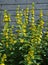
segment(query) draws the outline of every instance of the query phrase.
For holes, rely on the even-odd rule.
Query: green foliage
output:
[[[5,22],[4,28],[2,32],[0,34],[1,37],[0,38],[1,39],[0,42],[0,65],[48,65],[48,25],[44,26],[45,22],[44,22],[43,18],[43,14],[41,9],[39,19],[36,23],[34,16],[35,15],[34,12],[34,3],[31,5],[33,6],[31,11],[29,11],[29,8],[24,9],[26,10],[19,11],[20,8],[18,6],[16,13],[16,26],[13,26],[15,25],[10,26],[10,22],[8,21],[10,21],[10,17],[8,15],[6,10],[5,9],[4,18],[4,24]],[[16,32],[15,34],[13,31],[13,30]],[[45,23],[47,24],[48,24],[48,22]],[[29,14],[31,14],[31,18],[30,15]],[[16,30],[14,30],[15,27]]]

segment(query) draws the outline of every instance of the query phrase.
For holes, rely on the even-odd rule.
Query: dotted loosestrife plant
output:
[[[3,20],[4,24],[4,27],[1,33],[0,34],[1,37],[0,40],[1,38],[0,43],[0,65],[48,65],[47,61],[48,63],[48,22],[47,24],[48,20],[46,23],[47,23],[46,28],[44,24],[45,24],[43,17],[43,12],[44,11],[40,10],[39,18],[36,22],[35,17],[35,12],[34,3],[32,3],[32,7],[31,10],[28,8],[20,10],[20,6],[19,5],[16,9],[16,17],[15,15],[16,23],[15,21],[16,25],[10,25],[11,20],[10,15],[10,13],[9,15],[6,9],[4,12],[4,16]]]

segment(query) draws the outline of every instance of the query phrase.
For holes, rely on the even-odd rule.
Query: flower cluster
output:
[[[20,65],[41,65],[42,64],[43,65],[44,64],[44,60],[46,60],[46,65],[48,65],[47,60],[48,62],[47,54],[48,56],[47,51],[48,53],[48,47],[47,49],[48,45],[48,30],[44,29],[45,28],[44,24],[45,24],[43,17],[43,12],[44,11],[40,10],[39,19],[36,23],[35,18],[35,12],[34,3],[32,3],[32,6],[31,11],[29,8],[23,9],[21,11],[20,6],[17,7],[16,12],[16,17],[15,15],[16,23],[15,21],[16,26],[12,25],[10,25],[10,23],[11,19],[9,14],[8,13],[6,9],[4,12],[4,20],[3,18],[4,23],[4,27],[0,35],[1,35],[0,48],[1,49],[0,52],[0,65],[17,65],[15,64]]]

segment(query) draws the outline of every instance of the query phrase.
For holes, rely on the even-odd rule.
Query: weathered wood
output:
[[[3,19],[3,12],[5,9],[8,10],[8,11],[11,15],[11,17],[12,23],[9,23],[12,24],[13,23],[15,26],[15,18],[16,8],[19,4],[22,10],[22,8],[25,9],[27,7],[29,7],[31,10],[32,6],[31,7],[33,1],[35,4],[35,20],[38,20],[39,16],[38,18],[39,12],[39,10],[42,9],[44,14],[43,19],[44,17],[45,22],[48,18],[47,19],[48,9],[48,0],[0,0],[0,14],[1,12],[0,19],[0,30],[4,24],[2,23]]]
[[[0,4],[10,4],[21,3],[29,3],[33,2],[38,3],[48,3],[48,0],[0,0]]]
[[[1,8],[3,11],[4,9],[11,10],[16,10],[17,5],[16,4],[12,5],[14,4],[9,5],[11,4],[5,4],[7,5],[2,5]],[[35,4],[35,9],[47,9],[48,11],[48,4]],[[21,9],[23,8],[23,9],[27,7],[29,7],[31,10],[32,6],[30,5],[26,6],[28,5],[20,5]]]

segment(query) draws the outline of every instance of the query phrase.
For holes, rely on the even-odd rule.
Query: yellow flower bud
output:
[[[22,28],[26,28],[26,25],[23,25]]]
[[[18,12],[17,16],[21,15],[19,14]]]
[[[30,56],[27,56],[26,60],[27,59],[28,62],[30,60]]]
[[[4,54],[3,57],[6,58],[7,58],[6,54]]]
[[[34,55],[32,55],[31,58],[34,59]]]
[[[6,65],[3,63],[1,64],[0,65]]]
[[[40,11],[40,17],[44,16],[43,15],[43,11],[41,9]]]
[[[9,32],[9,29],[7,29],[7,32]]]
[[[20,39],[20,42],[23,43],[24,41],[24,39]]]
[[[6,22],[7,22],[11,21],[10,16],[5,9],[4,13],[4,17],[3,21]]]
[[[28,19],[28,16],[25,16],[26,19]]]
[[[14,42],[13,38],[11,38],[10,41],[12,44]]]
[[[22,32],[26,32],[26,29],[23,29]]]
[[[9,38],[7,34],[6,38],[8,39]]]
[[[41,19],[40,24],[43,25],[44,23],[43,19],[42,21]]]
[[[27,8],[24,10],[28,13],[29,12],[29,8]]]
[[[8,18],[8,17],[5,13],[4,18]]]
[[[14,40],[14,44],[15,43],[18,41]]]
[[[31,39],[31,42],[34,42],[34,39]]]
[[[6,31],[5,35],[8,36],[8,33]]]
[[[5,18],[4,20],[5,22],[9,21],[8,18]]]
[[[17,24],[22,24],[21,20],[19,20],[18,19]]]
[[[8,46],[8,42],[6,42],[6,46],[8,49],[9,44]]]
[[[31,21],[34,23],[34,20]]]
[[[28,35],[25,33],[22,34],[26,37]]]
[[[28,65],[32,64],[32,63],[29,59],[28,64]]]
[[[9,34],[12,36],[13,36],[13,34]]]
[[[34,9],[32,9],[31,12],[33,15],[35,14]]]

